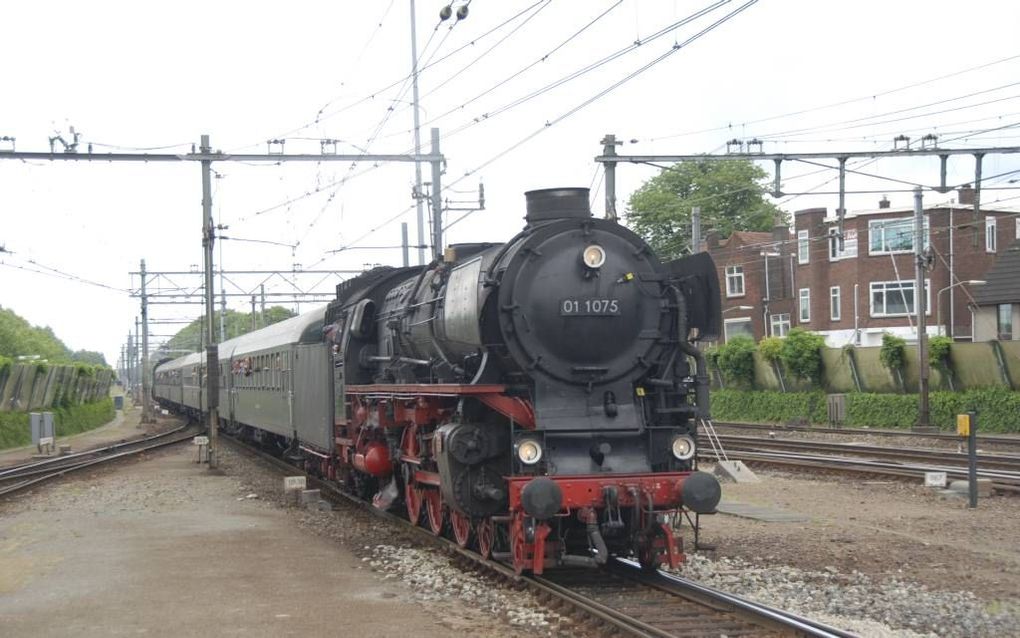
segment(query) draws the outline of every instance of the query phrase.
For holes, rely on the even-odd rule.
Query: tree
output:
[[[680,257],[690,244],[691,207],[700,206],[703,233],[711,230],[728,237],[735,230],[769,231],[783,212],[765,198],[764,180],[769,176],[762,168],[747,160],[713,160],[678,162],[646,182],[630,196],[626,217],[633,230],[647,240],[662,258]]]
[[[189,324],[176,333],[166,344],[166,349],[175,350],[187,350],[198,351],[201,347],[203,333],[205,329],[205,321],[203,316]],[[230,339],[252,331],[252,315],[248,313],[243,313],[228,309],[224,315],[225,338]],[[295,316],[293,312],[286,308],[279,306],[273,306],[266,309],[266,325],[270,325]],[[218,338],[219,332],[219,312],[215,312],[213,316]],[[172,356],[180,354],[173,351]]]

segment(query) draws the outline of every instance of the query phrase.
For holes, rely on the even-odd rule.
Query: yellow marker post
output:
[[[956,418],[957,434],[962,437],[967,437],[970,435],[971,427],[970,413],[966,414],[958,414]]]
[[[976,508],[978,499],[977,486],[977,457],[976,436],[977,424],[976,419],[977,413],[973,411],[957,415],[957,432],[959,436],[968,438],[968,471],[969,493],[969,508]]]

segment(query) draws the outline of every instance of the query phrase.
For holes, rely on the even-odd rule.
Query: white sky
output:
[[[487,208],[451,228],[446,241],[504,241],[521,227],[526,189],[601,185],[593,159],[606,132],[628,141],[620,153],[719,153],[730,138],[766,138],[766,152],[889,148],[896,134],[940,133],[947,147],[1012,145],[1020,136],[1017,128],[983,131],[1020,122],[1020,57],[901,91],[883,93],[1020,54],[1016,41],[1020,4],[1013,2],[764,0],[575,114],[545,126],[742,4],[736,1],[653,42],[649,35],[708,5],[708,0],[473,1],[468,18],[449,31],[450,21],[435,29],[442,0],[417,0],[419,58],[436,63],[421,74],[423,141],[431,125],[441,128],[448,167],[443,182],[466,192],[485,182]],[[206,132],[218,150],[265,152],[265,140],[285,135],[287,152],[319,152],[318,138],[338,138],[377,153],[403,153],[411,147],[410,91],[399,91],[410,66],[408,1],[342,2],[176,2],[166,5],[132,2],[36,2],[11,3],[5,10],[0,136],[16,136],[18,150],[48,150],[48,137],[73,125],[87,142],[135,148],[167,146],[184,153]],[[185,270],[201,261],[201,178],[197,164],[0,163],[0,243],[14,254],[0,256],[0,303],[39,325],[50,325],[70,347],[100,350],[114,364],[139,306],[124,293],[17,269],[47,266],[123,290],[143,257],[151,270]],[[411,206],[412,166],[372,165],[302,164],[260,166],[216,164],[214,209],[230,236],[297,244],[295,260],[306,268],[360,269],[364,263],[400,263],[400,250],[358,250],[327,256]],[[225,268],[290,269],[292,252],[287,247],[225,241]],[[937,159],[926,161],[883,160],[867,165],[867,172],[930,184],[938,182]],[[636,50],[499,115],[480,118],[641,39]],[[909,186],[851,176],[848,189],[887,190],[894,205],[910,204]],[[792,179],[815,168],[784,166],[784,190],[794,193],[821,185],[835,172]],[[400,221],[414,222],[413,210],[359,241],[368,247],[400,244]],[[617,170],[622,211],[628,195],[655,170],[626,164]],[[607,15],[540,63],[463,108],[456,108],[542,57],[609,8]],[[809,195],[779,202],[787,210],[836,205],[835,195]],[[152,318],[194,318],[200,306],[154,306]],[[262,214],[254,214],[349,174],[356,179]],[[988,157],[984,167],[986,177],[1019,168],[1020,158]],[[961,158],[950,163],[950,183],[972,180],[973,161]],[[872,208],[881,194],[850,195],[848,208]],[[539,129],[540,134],[476,172],[479,167]],[[485,38],[484,33],[530,6],[523,16]],[[985,193],[985,204],[1014,196],[1009,190]],[[822,110],[818,107],[866,96],[877,96]],[[153,333],[170,334],[180,326],[155,326]],[[810,108],[798,116],[752,122]],[[229,307],[246,311],[249,302],[237,299]],[[597,215],[603,211],[601,190],[593,203]],[[392,106],[376,140],[369,140]],[[927,204],[949,198],[929,193]],[[451,135],[477,117],[482,122]],[[471,192],[445,196],[471,200]]]

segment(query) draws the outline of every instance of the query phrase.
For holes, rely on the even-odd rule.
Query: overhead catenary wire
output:
[[[1015,54],[988,62],[899,87],[875,93],[818,106],[801,109],[738,123],[718,126],[653,137],[649,137],[647,141],[656,141],[741,128],[751,125],[792,117],[875,99],[916,88],[1008,62],[1020,59],[1020,54]]]
[[[369,94],[335,110],[322,112],[310,121],[279,134],[270,137],[278,139],[284,138],[309,128],[370,101],[374,100],[379,94],[389,90],[411,79],[412,74],[406,74]],[[428,67],[419,68],[419,73],[444,62],[492,35],[515,21],[546,0],[537,0],[537,1],[517,12],[490,29],[435,61],[430,63]],[[239,146],[238,149],[249,147],[263,143],[260,141]]]

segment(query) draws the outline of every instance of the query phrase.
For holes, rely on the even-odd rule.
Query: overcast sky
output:
[[[891,149],[894,136],[937,133],[948,148],[1016,144],[1020,119],[1020,4],[1014,2],[762,0],[687,45],[689,39],[744,4],[734,1],[655,40],[652,35],[711,4],[708,0],[472,1],[467,19],[439,24],[440,0],[417,0],[423,141],[433,125],[441,130],[449,200],[472,201],[480,180],[485,184],[486,208],[451,227],[446,241],[504,241],[521,228],[526,190],[558,186],[602,187],[594,159],[607,132],[627,141],[620,153],[723,153],[727,139],[760,137],[766,151]],[[340,138],[339,152],[403,153],[411,149],[410,30],[409,0],[346,2],[207,2],[183,0],[166,5],[132,2],[37,2],[10,3],[5,12],[0,136],[15,136],[18,150],[48,150],[48,138],[73,126],[96,152],[159,147],[186,153],[204,132],[222,151],[266,152],[268,139],[286,138],[286,152],[320,152],[320,138]],[[49,325],[71,348],[100,350],[114,364],[139,305],[124,292],[143,257],[151,270],[187,270],[202,263],[200,171],[196,164],[29,163],[0,160],[0,244],[13,254],[0,255],[0,303],[39,325]],[[399,249],[353,250],[359,246],[399,245],[401,220],[414,226],[411,165],[296,163],[281,165],[215,164],[214,213],[229,235],[296,246],[224,241],[225,269],[359,269],[366,263],[400,264]],[[938,182],[937,160],[883,160],[867,164],[866,172],[929,185]],[[784,168],[784,191],[834,190],[834,172],[794,164]],[[887,191],[895,206],[910,204],[909,185],[851,176],[848,189]],[[625,164],[617,170],[621,211],[628,197],[655,169]],[[835,205],[835,195],[806,195],[778,200],[785,211]],[[153,306],[153,319],[195,318],[201,306]],[[1020,158],[988,157],[983,170],[991,176],[1020,167]],[[974,162],[964,157],[950,163],[950,183],[970,181]],[[983,201],[1008,207],[1020,201],[1008,190],[987,193]],[[881,194],[850,195],[848,208],[873,208]],[[642,44],[570,80],[554,84],[637,42]],[[592,99],[679,45],[679,49],[596,100]],[[110,288],[32,272],[55,269]],[[602,190],[592,197],[596,214],[603,214]],[[926,203],[944,202],[951,195],[928,193]],[[154,334],[170,334],[181,326],[153,326]],[[230,307],[246,311],[248,300],[231,300]],[[267,290],[286,291],[277,280]],[[201,283],[185,276],[178,285]]]

